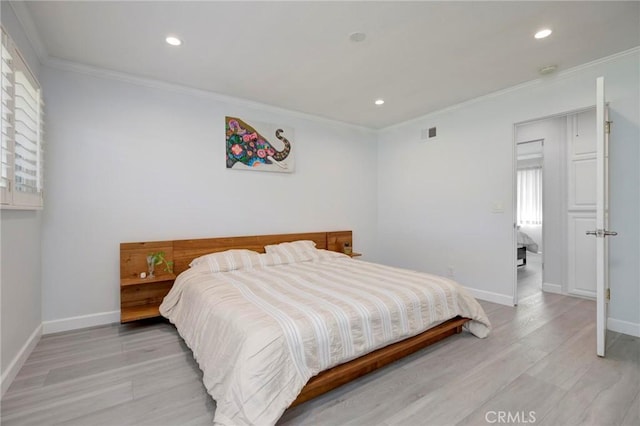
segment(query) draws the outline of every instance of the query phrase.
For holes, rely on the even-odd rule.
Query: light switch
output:
[[[504,206],[502,202],[494,202],[492,205],[492,213],[504,213]]]

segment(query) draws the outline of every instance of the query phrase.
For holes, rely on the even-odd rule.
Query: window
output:
[[[522,169],[517,171],[517,219],[518,225],[542,225],[542,167]]]
[[[43,206],[43,105],[40,87],[7,32],[2,27],[1,82],[1,112],[2,124],[1,145],[0,203],[3,208],[28,209],[37,209]]]

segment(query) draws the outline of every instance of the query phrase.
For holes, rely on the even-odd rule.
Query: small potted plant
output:
[[[146,259],[147,261],[149,273],[148,277],[153,278],[154,276],[155,266],[163,264],[165,265],[164,270],[166,272],[173,273],[173,261],[167,261],[165,255],[163,251],[153,253],[149,254]]]
[[[347,242],[345,242],[343,246],[343,252],[348,255],[350,256],[352,254],[352,250],[351,243]]]

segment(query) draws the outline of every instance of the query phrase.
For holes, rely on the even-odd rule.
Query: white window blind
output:
[[[2,130],[1,157],[2,167],[0,179],[1,201],[3,207],[28,209],[42,207],[43,166],[43,105],[40,87],[10,37],[2,28]]]
[[[13,121],[13,72],[10,65],[13,60],[5,42],[6,36],[3,29],[2,33],[1,70],[1,111],[2,127],[0,151],[1,170],[0,179],[0,203],[7,204],[10,199],[9,195],[10,175],[12,173],[13,131],[12,125]]]
[[[522,169],[517,171],[517,219],[518,225],[541,225],[543,217],[542,213],[542,167]]]

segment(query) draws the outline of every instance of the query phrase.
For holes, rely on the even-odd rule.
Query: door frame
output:
[[[512,136],[511,140],[512,152],[512,225],[512,242],[511,247],[512,281],[513,301],[513,305],[517,306],[518,300],[517,259],[517,138],[517,127],[522,125],[545,120],[559,118],[577,114],[590,110],[595,109],[596,105],[594,102],[593,104],[564,112],[556,113],[536,118],[529,119],[514,123],[512,126]],[[567,268],[567,261],[563,262],[563,273],[564,281],[566,281]],[[566,223],[563,227],[563,237],[566,241],[567,228]],[[544,167],[543,169],[543,186],[545,179]],[[543,251],[542,261],[544,265],[544,249]],[[543,168],[544,166],[545,158],[543,153]],[[544,268],[543,270],[543,285],[544,283]],[[544,205],[544,192],[543,194],[543,207]],[[566,287],[566,282],[561,284]],[[564,198],[566,203],[566,193]],[[565,187],[564,191],[568,190]]]
[[[596,352],[599,357],[605,357],[608,314],[608,298],[606,293],[609,288],[609,240],[607,236],[616,236],[617,232],[610,232],[609,223],[609,147],[610,138],[608,126],[610,125],[608,104],[606,101],[605,78],[601,76],[596,79],[596,167],[597,171],[596,188],[596,230],[593,231],[596,235]],[[603,231],[603,235],[598,234]]]

